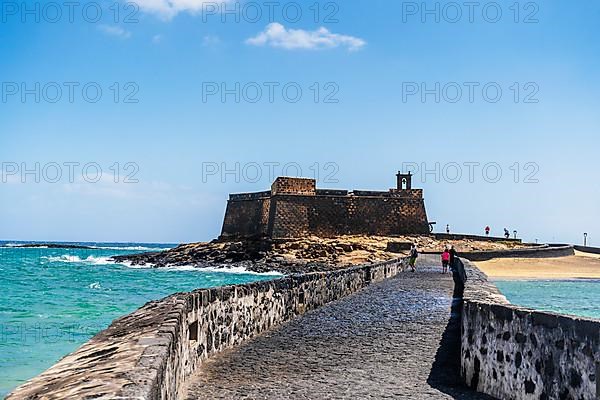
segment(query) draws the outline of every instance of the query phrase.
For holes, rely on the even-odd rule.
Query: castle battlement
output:
[[[311,235],[325,237],[360,234],[387,236],[405,234],[429,234],[429,227],[424,202],[422,189],[412,189],[411,175],[397,173],[397,187],[384,191],[317,189],[315,180],[306,178],[278,177],[273,183],[269,191],[250,193],[230,194],[221,234],[221,238],[238,238],[264,236],[275,238],[293,238]]]

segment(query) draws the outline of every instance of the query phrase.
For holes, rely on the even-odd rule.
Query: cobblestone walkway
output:
[[[405,272],[394,278],[368,287],[357,293],[301,316],[236,348],[222,353],[207,361],[191,379],[188,389],[188,399],[469,399],[490,399],[485,396],[468,391],[457,384],[459,367],[456,363],[457,354],[458,325],[449,322],[452,290],[453,285],[451,277],[442,275],[439,268],[424,268],[422,264],[418,273]],[[423,257],[419,262],[432,264],[434,260]]]

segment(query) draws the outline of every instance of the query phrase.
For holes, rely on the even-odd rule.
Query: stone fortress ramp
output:
[[[401,264],[397,258],[388,261],[361,265],[343,270],[290,275],[279,279],[177,293],[160,300],[150,302],[132,313],[116,320],[105,330],[99,333],[74,352],[66,356],[46,371],[21,385],[8,395],[8,400],[27,399],[61,400],[90,399],[115,400],[182,400],[185,384],[188,379],[207,359],[311,310],[354,293],[366,287],[396,275]]]
[[[459,364],[460,340],[460,317],[449,325],[453,283],[451,275],[441,275],[437,256],[426,256],[419,259],[419,273],[405,272],[395,277],[370,286],[350,296],[324,306],[247,342],[239,347],[224,352],[207,361],[189,380],[186,399],[382,399],[386,398],[409,399],[490,399],[486,395],[475,393],[460,385]]]
[[[531,400],[577,399],[592,400],[600,397],[600,321],[534,310],[510,304],[486,276],[468,261],[463,260],[469,276],[462,300],[451,301],[452,284],[449,276],[441,275],[438,255],[421,255],[418,273],[401,272],[400,259],[361,265],[342,270],[292,275],[279,279],[179,293],[147,304],[131,314],[124,316],[45,372],[27,382],[8,395],[9,400],[116,399],[171,400],[203,398],[292,399],[446,398],[465,399],[486,398],[467,389],[464,385],[500,399]]]

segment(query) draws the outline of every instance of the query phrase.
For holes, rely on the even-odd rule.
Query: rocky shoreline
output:
[[[407,253],[413,242],[423,251],[438,251],[446,245],[454,245],[458,251],[493,250],[512,248],[520,245],[514,243],[494,242],[494,243],[471,240],[452,241],[448,240],[438,240],[428,235],[415,236],[382,237],[370,236],[343,236],[332,238],[307,237],[302,239],[276,240],[265,238],[221,241],[215,240],[210,242],[183,244],[169,250],[111,257],[116,262],[127,262],[134,266],[150,265],[155,268],[185,266],[223,268],[240,267],[252,272],[263,273],[276,271],[285,274],[331,271],[361,264],[390,260]]]
[[[231,241],[215,241],[204,243],[183,244],[165,251],[111,257],[117,262],[128,262],[135,266],[140,265],[150,265],[156,268],[179,266],[194,266],[200,268],[212,267],[223,268],[241,267],[251,272],[264,273],[276,271],[285,274],[329,271],[355,265],[351,261],[343,259],[346,254],[361,250],[358,246],[347,243],[341,243],[337,241],[326,243],[322,240],[305,240],[275,241],[268,239],[259,239],[255,240]],[[392,258],[370,250],[368,258],[372,261],[378,261]]]

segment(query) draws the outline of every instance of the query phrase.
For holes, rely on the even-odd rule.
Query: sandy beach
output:
[[[600,279],[600,255],[580,252],[576,251],[575,256],[552,258],[511,258],[495,259],[487,261],[476,262],[475,264],[492,279],[496,280],[509,279],[555,279],[561,280],[568,279]]]

